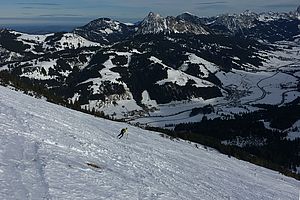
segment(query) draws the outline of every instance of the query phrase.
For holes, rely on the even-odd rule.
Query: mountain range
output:
[[[189,13],[184,13],[176,17],[170,16],[165,18],[157,14],[150,12],[148,16],[142,21],[135,24],[126,24],[106,18],[101,18],[93,21],[82,27],[76,28],[74,32],[92,41],[99,42],[115,42],[133,35],[144,34],[155,34],[162,33],[166,34],[171,33],[189,33],[198,35],[217,34],[221,34],[264,39],[274,41],[285,39],[291,40],[293,36],[297,35],[298,31],[298,23],[300,16],[298,7],[297,11],[286,13],[262,13],[258,14],[248,11],[246,11],[240,14],[228,14],[212,17],[198,17]]]
[[[271,139],[270,134],[280,133],[275,138],[281,141],[291,140],[294,145],[299,143],[300,118],[299,114],[300,84],[300,13],[299,8],[295,11],[284,13],[263,13],[259,14],[248,11],[238,14],[228,14],[211,17],[199,17],[186,12],[175,17],[163,17],[152,12],[141,21],[134,24],[123,23],[112,19],[100,18],[93,21],[68,33],[63,32],[40,35],[27,34],[9,30],[0,30],[0,71],[5,71],[27,83],[38,85],[47,89],[71,104],[92,112],[100,112],[110,118],[122,120],[144,127],[161,127],[173,130],[200,132],[205,129],[205,123],[216,123],[215,128],[224,122],[226,128],[234,118],[243,123],[252,119],[257,131],[253,131],[251,126],[244,130],[237,128],[223,138],[222,133],[209,134],[225,144],[237,146],[256,153],[252,148],[271,145],[275,139]],[[293,161],[281,161],[294,172],[298,170],[299,156],[296,149]],[[262,152],[263,156],[271,154]],[[290,117],[282,117],[283,113]]]

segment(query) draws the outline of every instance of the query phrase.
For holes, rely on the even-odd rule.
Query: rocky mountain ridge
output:
[[[106,44],[119,41],[139,34],[154,34],[165,33],[163,34],[177,33],[181,34],[183,33],[200,35],[201,34],[205,35],[210,34],[222,34],[235,36],[248,37],[271,41],[288,40],[292,40],[295,35],[299,34],[300,19],[299,8],[297,10],[289,13],[277,13],[271,12],[258,14],[250,11],[246,11],[240,14],[227,14],[211,17],[199,17],[186,12],[175,17],[171,16],[163,17],[158,14],[151,12],[139,23],[132,25],[125,24],[118,21],[106,18],[101,18],[93,21],[82,27],[76,28],[74,32],[89,40]],[[296,27],[293,29],[290,27]]]
[[[210,33],[201,25],[190,21],[185,21],[184,19],[176,17],[169,16],[165,18],[161,17],[159,14],[155,14],[151,12],[150,12],[148,16],[139,24],[137,34],[146,34],[167,33],[185,33],[200,34],[204,34],[205,35]]]

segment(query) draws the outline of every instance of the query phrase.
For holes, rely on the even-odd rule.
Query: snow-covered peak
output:
[[[102,33],[106,34],[110,34],[114,32],[120,32],[122,31],[122,27],[120,25],[121,23],[117,21],[107,18],[100,18],[93,21],[86,25],[86,28],[93,29]]]
[[[181,14],[176,17],[176,18],[181,20],[192,21],[196,19],[200,19],[198,17],[188,12],[185,12]]]
[[[53,35],[53,34],[40,35],[30,34],[20,32],[16,31],[9,31],[13,34],[17,35],[20,40],[24,40],[37,42],[41,43],[39,42],[44,42],[47,37]]]
[[[90,22],[84,26],[76,28],[74,32],[89,40],[96,42],[105,43],[109,43],[118,41],[125,38],[134,32],[135,27],[136,26],[123,23],[120,22],[112,19],[106,18],[100,18]]]
[[[160,19],[164,18],[157,13],[150,12],[146,18],[146,20],[149,19],[147,20],[157,19],[155,20]]]
[[[186,11],[184,12],[182,13],[184,14],[193,15],[195,14],[190,13],[192,12]]]
[[[258,20],[262,22],[277,21],[275,20],[284,19],[289,19],[294,17],[293,15],[289,13],[284,13],[272,12],[269,12],[265,13],[260,13],[258,16]]]
[[[59,43],[61,44],[57,46],[61,46],[61,51],[62,49],[71,48],[76,48],[84,47],[101,46],[98,43],[92,42],[74,33],[64,33],[60,40],[55,43]]]
[[[257,14],[250,10],[245,10],[245,11],[240,14],[240,15],[249,16],[257,16]]]

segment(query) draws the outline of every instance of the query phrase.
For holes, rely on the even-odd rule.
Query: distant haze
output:
[[[269,11],[280,12],[287,12],[296,10],[300,4],[299,0],[274,0],[270,1],[262,0],[243,1],[239,0],[216,0],[212,1],[206,0],[150,0],[99,0],[62,0],[40,1],[32,0],[24,2],[17,0],[10,0],[1,3],[0,12],[0,27],[24,27],[28,26],[41,27],[54,26],[62,26],[74,27],[82,25],[93,19],[103,17],[107,17],[119,20],[123,22],[135,22],[141,20],[151,11],[165,16],[170,15],[175,16],[184,12],[189,12],[199,16],[210,16],[228,13],[239,13],[248,10],[256,12],[265,12]]]

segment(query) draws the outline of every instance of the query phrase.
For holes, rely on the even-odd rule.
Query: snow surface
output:
[[[112,34],[113,32],[113,30],[107,28],[104,30],[98,30],[102,33],[107,34]]]
[[[125,117],[128,117],[129,113],[134,113],[143,112],[141,107],[137,103],[134,99],[132,94],[126,83],[120,80],[121,77],[119,73],[111,71],[112,68],[117,67],[113,64],[112,60],[116,56],[110,56],[108,60],[103,63],[104,68],[99,71],[101,78],[91,78],[79,84],[82,84],[92,82],[90,88],[93,94],[102,94],[102,90],[101,85],[106,81],[111,83],[115,83],[123,86],[126,92],[122,94],[116,94],[110,95],[106,97],[105,101],[99,100],[89,100],[89,103],[81,106],[83,109],[87,109],[92,110],[94,107],[98,111],[102,111],[106,114],[117,119],[121,119]],[[132,54],[128,52],[116,52],[117,56],[118,55],[126,56],[129,62],[122,67],[128,67],[130,59]],[[148,100],[148,104],[154,105],[153,101]],[[71,99],[69,100],[74,100],[74,97]]]
[[[199,64],[199,68],[202,73],[205,74],[201,77],[203,78],[206,77],[206,78],[208,77],[210,73],[214,73],[218,71],[218,66],[210,62],[205,60],[205,59],[199,57],[192,53],[185,54],[189,56],[189,60],[185,61],[183,65],[179,68],[182,71],[186,71],[188,68],[188,64],[190,63],[195,64]]]
[[[114,57],[115,56],[110,56],[108,60],[103,63],[103,66],[106,67],[102,69],[98,72],[101,74],[101,78],[91,78],[81,83],[82,84],[90,82],[93,82],[93,94],[99,94],[100,92],[99,87],[103,82],[108,81],[112,83],[115,83],[124,85],[124,87],[128,87],[127,86],[125,83],[118,80],[119,79],[121,78],[120,74],[115,72],[111,71],[112,68],[117,67],[113,64],[112,60]],[[132,54],[128,53],[124,53],[122,55],[126,55],[128,56]],[[118,55],[120,55],[122,54],[120,52]]]
[[[182,123],[197,122],[201,121],[204,115],[200,114],[191,117],[190,114],[193,108],[202,107],[209,105],[213,105],[216,112],[205,116],[209,119],[213,119],[218,117],[222,118],[222,114],[229,115],[238,114],[248,112],[253,112],[259,109],[251,106],[239,105],[241,106],[228,104],[228,100],[223,97],[216,98],[210,99],[205,100],[201,98],[194,98],[190,100],[180,101],[173,101],[167,104],[158,104],[157,109],[150,113],[146,116],[140,116],[137,118],[133,118],[129,120],[132,123],[136,123],[142,125],[150,125],[156,127],[170,128],[174,125]]]
[[[197,87],[210,87],[214,85],[209,82],[187,74],[181,71],[175,70],[173,68],[166,66],[168,65],[163,64],[162,60],[159,59],[153,56],[152,56],[148,59],[156,63],[158,63],[162,65],[164,69],[167,69],[168,78],[159,81],[158,80],[156,84],[163,85],[170,82],[174,83],[180,86],[185,86],[189,80],[192,80],[196,83],[192,84]]]
[[[282,175],[277,172],[262,168],[234,158],[230,158],[215,151],[191,144],[178,140],[173,141],[162,137],[156,133],[144,130],[121,123],[106,120],[71,110],[37,99],[22,94],[0,86],[0,199],[8,200],[13,199],[81,199],[171,199],[237,199],[294,200],[298,198],[300,182]],[[129,127],[129,134],[128,139],[123,138],[119,141],[116,137],[122,127]],[[96,165],[100,168],[88,166],[87,163]]]
[[[31,66],[27,67],[33,69],[33,71],[30,71],[22,74],[21,77],[27,77],[31,79],[44,80],[52,79],[52,78],[56,76],[50,76],[49,74],[49,70],[50,68],[54,69],[56,64],[57,64],[57,59],[51,59],[48,61],[37,61],[35,64],[34,61],[30,61]],[[41,71],[41,70],[43,67],[46,73],[47,74],[43,74]],[[66,76],[69,74],[67,73],[64,75]],[[23,62],[24,64],[27,62]],[[69,73],[71,73],[70,71]]]
[[[37,54],[44,54],[41,52],[36,52],[35,50],[35,46],[39,44],[42,45],[45,41],[47,37],[52,35],[54,34],[38,35],[33,35],[20,32],[13,31],[9,31],[13,34],[14,34],[18,35],[17,40],[22,42],[30,46],[31,47],[25,50],[27,52],[31,52]]]
[[[54,34],[39,35],[31,34],[29,34],[20,32],[12,31],[11,32],[11,33],[19,35],[18,38],[18,39],[30,41],[35,42],[41,43],[45,41],[45,39],[49,36]]]
[[[61,44],[59,45],[62,47],[58,47],[57,50],[62,50],[68,48],[76,48],[74,49],[81,47],[85,47],[100,46],[100,44],[95,42],[92,42],[74,33],[65,33],[62,38],[57,42]]]
[[[144,92],[143,90],[141,103],[145,105],[150,106],[156,107],[158,106],[156,100],[151,100],[150,96],[147,90],[145,90]]]
[[[35,54],[45,54],[41,52],[36,52],[35,47],[39,45],[42,45],[44,49],[49,49],[55,48],[57,52],[58,51],[70,48],[89,47],[96,46],[100,46],[100,44],[95,42],[90,41],[74,33],[67,33],[63,34],[60,40],[56,41],[54,46],[48,45],[46,39],[50,36],[54,36],[54,33],[52,33],[44,35],[33,35],[20,32],[13,31],[9,31],[12,33],[18,35],[17,40],[21,42],[30,46],[31,47],[25,50],[27,52],[31,52]]]
[[[110,56],[110,57],[107,61],[103,63],[103,67],[104,66],[106,67],[100,71],[101,77],[102,75],[102,80],[105,81],[109,81],[115,83],[119,83],[121,82],[116,80],[121,78],[121,77],[119,73],[114,72],[109,69],[111,69],[115,67],[116,67],[112,62],[112,58],[113,60],[114,56]]]
[[[300,138],[300,120],[299,120],[289,129],[290,131],[288,133],[287,139],[292,140],[294,140]],[[300,173],[300,170],[299,171]]]
[[[219,71],[219,67],[213,63],[210,62],[191,53],[187,53],[188,56],[189,54],[189,59],[191,63],[198,64],[202,64],[204,68],[210,72],[210,73],[214,73],[218,71]]]
[[[118,55],[121,56],[125,56],[127,59],[128,60],[126,65],[123,66],[125,67],[129,67],[129,65],[131,61],[131,59],[132,53],[128,52],[114,52]]]

